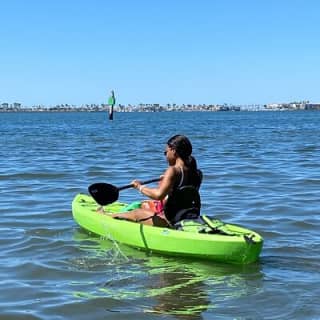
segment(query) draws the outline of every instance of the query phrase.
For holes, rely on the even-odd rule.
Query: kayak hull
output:
[[[72,203],[72,211],[74,219],[80,226],[88,231],[100,236],[125,244],[151,252],[155,252],[168,255],[189,257],[238,264],[246,264],[254,262],[258,260],[263,244],[263,240],[261,236],[254,231],[230,224],[225,224],[220,221],[212,220],[213,227],[216,233],[212,234],[208,233],[201,233],[198,231],[200,227],[181,230],[150,226],[125,220],[121,220],[110,217],[110,213],[119,212],[127,205],[122,203],[117,202],[111,205],[104,207],[106,213],[101,213],[97,212],[98,206],[90,196],[82,194],[78,194],[74,199]]]

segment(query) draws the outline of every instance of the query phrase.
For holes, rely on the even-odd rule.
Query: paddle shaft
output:
[[[88,187],[88,190],[90,194],[98,204],[103,206],[114,202],[118,200],[119,196],[119,191],[130,188],[131,188],[135,186],[132,184],[120,187],[117,187],[113,185],[105,183],[95,183]],[[155,178],[157,179],[146,180],[148,181],[141,182],[142,186],[144,184],[155,182],[160,180],[160,178]]]
[[[156,179],[152,179],[141,182],[141,185],[148,184],[154,182],[160,181],[160,178],[154,178]],[[133,184],[128,184],[130,185],[121,186],[123,187],[118,187],[119,192],[120,191],[125,189],[132,188],[133,186]]]

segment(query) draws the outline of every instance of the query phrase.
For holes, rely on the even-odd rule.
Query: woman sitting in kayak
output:
[[[144,195],[153,200],[143,201],[140,208],[123,213],[112,214],[113,218],[122,218],[150,225],[161,226],[170,226],[176,212],[179,208],[172,210],[172,206],[168,206],[174,199],[178,191],[185,186],[191,186],[198,190],[200,186],[202,177],[201,171],[197,169],[197,164],[195,159],[192,155],[192,144],[186,136],[180,135],[175,135],[168,140],[164,154],[168,162],[169,166],[164,173],[157,188],[150,188],[143,185],[137,180],[132,180],[132,185]]]

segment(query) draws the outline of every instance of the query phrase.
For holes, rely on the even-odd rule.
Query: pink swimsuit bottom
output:
[[[145,209],[150,210],[155,213],[154,214],[154,215],[166,221],[167,221],[164,211],[164,202],[160,200],[146,200],[142,202],[141,207],[141,208]]]

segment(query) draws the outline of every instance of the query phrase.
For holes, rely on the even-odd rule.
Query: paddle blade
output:
[[[90,194],[98,204],[103,206],[114,202],[118,200],[119,196],[119,192],[118,188],[110,184],[104,183],[94,183],[88,187],[88,190]]]

